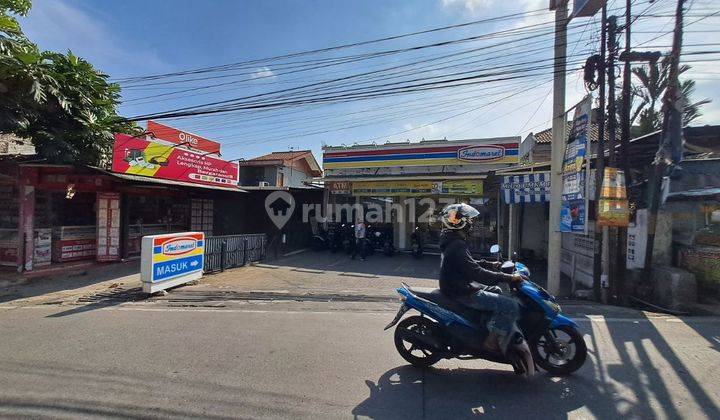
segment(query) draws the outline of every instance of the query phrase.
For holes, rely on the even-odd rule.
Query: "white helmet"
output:
[[[445,207],[442,211],[440,219],[444,227],[451,230],[460,230],[464,229],[472,224],[472,220],[481,213],[473,207],[464,203],[457,204],[451,204]]]

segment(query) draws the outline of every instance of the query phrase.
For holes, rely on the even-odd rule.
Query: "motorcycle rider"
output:
[[[475,208],[464,203],[447,205],[443,210],[440,218],[443,228],[440,237],[441,260],[440,275],[440,289],[443,294],[465,305],[479,310],[493,312],[487,326],[489,333],[483,344],[489,350],[506,352],[512,338],[513,327],[519,316],[519,307],[516,301],[500,294],[502,290],[496,285],[502,282],[510,283],[523,281],[525,277],[519,274],[507,274],[499,271],[502,262],[496,261],[476,260],[472,258],[466,242],[468,233],[474,218],[480,214]],[[520,343],[513,344],[524,357],[529,376],[534,373],[534,365],[531,352],[523,339]]]

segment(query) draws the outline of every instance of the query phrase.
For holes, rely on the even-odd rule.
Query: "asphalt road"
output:
[[[381,329],[394,316],[389,303],[278,302],[274,303],[249,303],[230,308],[172,307],[161,304],[126,303],[110,307],[29,306],[0,308],[0,418],[17,416],[155,418],[433,418],[454,419],[484,416],[506,418],[720,418],[720,319],[631,316],[577,316],[591,352],[587,364],[572,377],[557,378],[542,374],[527,382],[513,374],[509,367],[481,361],[444,361],[425,371],[407,366],[394,349],[391,333]]]

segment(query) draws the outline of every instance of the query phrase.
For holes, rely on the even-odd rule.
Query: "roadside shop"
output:
[[[237,186],[237,164],[220,159],[218,153],[219,145],[210,151],[190,147],[189,143],[158,139],[149,134],[140,138],[119,134],[115,138],[111,171],[80,165],[52,165],[38,162],[10,160],[0,162],[0,265],[16,267],[18,271],[31,271],[64,263],[117,261],[139,256],[141,237],[146,235],[187,231],[201,231],[212,236],[215,223],[215,200],[245,192]]]
[[[519,137],[496,138],[452,141],[448,140],[423,141],[416,143],[388,143],[383,145],[341,146],[324,146],[323,165],[326,190],[326,204],[333,208],[340,204],[360,204],[367,215],[392,226],[395,247],[402,250],[411,248],[411,235],[417,227],[427,250],[438,249],[440,226],[436,219],[438,212],[446,205],[453,202],[465,202],[475,207],[481,212],[471,232],[471,247],[474,252],[486,252],[497,239],[498,220],[497,205],[499,195],[497,186],[485,183],[489,174],[496,170],[510,167],[517,164]]]

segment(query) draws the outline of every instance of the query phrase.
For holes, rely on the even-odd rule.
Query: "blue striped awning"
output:
[[[505,203],[509,204],[518,203],[541,203],[549,201],[550,193],[550,172],[538,172],[518,175],[504,176],[501,188]]]

